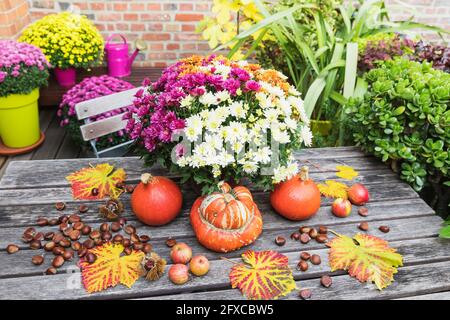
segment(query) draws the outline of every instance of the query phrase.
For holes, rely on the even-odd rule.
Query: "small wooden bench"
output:
[[[204,254],[211,262],[210,272],[204,277],[193,277],[187,284],[179,286],[173,285],[165,274],[160,280],[150,283],[141,278],[129,289],[121,285],[89,296],[79,283],[80,276],[75,265],[77,261],[68,262],[53,276],[43,274],[51,262],[52,254],[45,253],[45,263],[38,267],[32,265],[31,257],[41,251],[30,250],[20,239],[25,227],[35,226],[38,216],[56,217],[62,214],[54,209],[55,202],[64,201],[67,205],[66,214],[75,211],[81,203],[86,203],[90,210],[82,215],[82,219],[97,228],[104,220],[98,216],[97,209],[102,202],[96,201],[86,202],[73,200],[65,177],[72,172],[86,166],[106,162],[125,169],[130,183],[136,183],[142,173],[150,169],[142,167],[142,160],[135,157],[129,158],[20,161],[10,163],[0,183],[0,299],[100,299],[125,298],[148,299],[243,299],[238,289],[231,289],[228,276],[232,264],[219,258],[224,256],[236,262],[240,261],[240,256],[246,249],[261,250],[275,250],[287,254],[298,288],[312,288],[312,299],[410,299],[427,298],[450,299],[450,242],[437,237],[442,221],[424,201],[415,192],[380,161],[363,153],[354,147],[307,149],[295,154],[299,164],[310,166],[312,179],[319,182],[329,179],[336,179],[336,165],[350,165],[360,172],[355,181],[366,185],[371,195],[371,200],[367,205],[370,214],[366,218],[359,216],[354,206],[350,217],[344,219],[335,217],[330,211],[331,199],[323,199],[319,213],[307,222],[291,222],[274,213],[270,206],[268,193],[253,190],[254,197],[263,215],[264,227],[262,235],[254,244],[238,251],[225,254],[214,253],[199,245],[195,238],[189,222],[189,211],[196,196],[190,188],[183,187],[184,202],[182,212],[176,220],[164,227],[147,227],[138,222],[131,211],[129,193],[122,196],[125,207],[124,216],[137,227],[138,233],[151,235],[154,250],[170,261],[168,248],[165,243],[169,236],[192,246],[194,254]],[[378,291],[373,284],[362,284],[341,271],[331,273],[328,264],[328,251],[325,245],[312,241],[304,245],[288,237],[302,225],[318,226],[323,224],[338,233],[351,236],[359,232],[358,226],[363,220],[369,223],[369,234],[385,239],[404,256],[404,264],[394,276],[395,282],[383,291]],[[301,250],[321,256],[322,263],[317,266],[311,266],[307,272],[298,271],[296,267]],[[321,287],[319,279],[324,273],[332,276],[333,284],[330,288]],[[9,256],[5,251],[6,246],[12,242],[22,247],[18,253]],[[285,246],[279,247],[274,242],[275,236],[284,236],[287,240]],[[163,169],[154,168],[150,171],[157,176],[167,174]],[[377,229],[382,225],[390,226],[390,232],[385,234]],[[298,291],[293,291],[285,299],[298,299]],[[54,230],[56,227],[44,227],[42,231]]]

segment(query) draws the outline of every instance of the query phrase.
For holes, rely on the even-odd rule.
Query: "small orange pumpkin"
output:
[[[257,207],[249,190],[242,186],[238,186],[232,189],[228,184],[223,182],[219,185],[220,191],[207,196],[198,198],[194,203],[190,214],[190,218],[193,229],[199,242],[208,249],[218,252],[229,252],[253,243],[262,232],[262,218],[260,212]]]
[[[321,194],[316,184],[308,177],[308,167],[304,166],[301,170],[301,173],[286,181],[280,183],[276,185],[274,190],[270,195],[270,202],[275,211],[284,217],[291,220],[305,220],[316,214],[320,207],[321,199]]]

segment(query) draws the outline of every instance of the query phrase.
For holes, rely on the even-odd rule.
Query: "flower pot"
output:
[[[12,148],[23,148],[37,143],[40,138],[40,134],[38,108],[39,89],[35,89],[29,94],[14,94],[4,97],[0,97],[0,136],[5,146]]]
[[[57,81],[59,85],[66,88],[74,86],[76,83],[76,70],[75,68],[71,68],[65,69],[55,68],[54,71],[55,76]]]
[[[317,135],[316,134],[323,136],[327,136],[329,135],[333,125],[333,122],[329,120],[311,120],[311,128],[313,135]]]

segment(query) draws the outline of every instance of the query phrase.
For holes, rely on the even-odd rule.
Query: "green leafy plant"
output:
[[[435,196],[432,202],[438,210],[446,211],[450,195],[449,183],[450,179],[450,74],[432,68],[431,64],[426,62],[420,63],[399,58],[381,63],[379,67],[368,72],[365,77],[368,84],[368,90],[363,99],[350,99],[346,112],[354,125],[354,137],[357,144],[361,145],[363,149],[389,163],[394,170],[417,191],[421,191],[426,187],[431,187]]]
[[[264,19],[239,34],[229,43],[219,47],[218,50],[224,49],[231,43],[235,44],[230,51],[230,56],[244,47],[252,35],[258,32],[263,35],[270,30],[284,57],[290,79],[302,94],[305,102],[304,106],[308,116],[315,120],[334,120],[335,124],[333,128],[338,131],[335,144],[342,146],[345,142],[344,122],[345,118],[342,106],[346,104],[348,98],[364,91],[364,81],[357,81],[358,40],[379,33],[389,33],[418,28],[422,28],[439,32],[449,32],[438,28],[410,21],[398,22],[390,22],[384,1],[380,0],[362,1],[351,1],[346,5],[339,5],[337,9],[339,13],[338,23],[334,29],[323,15],[319,7],[315,3],[297,4],[290,8],[276,13],[271,13],[269,8],[260,0],[253,0]],[[317,46],[310,44],[310,29],[294,18],[299,13],[307,10],[313,18],[316,32]],[[251,55],[263,40],[262,36],[252,42],[252,46],[247,51],[246,56]],[[324,118],[325,108],[331,109],[332,118]]]

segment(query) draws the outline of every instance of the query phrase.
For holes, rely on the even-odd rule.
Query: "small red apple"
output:
[[[352,207],[350,201],[347,200],[342,198],[338,198],[333,202],[332,207],[332,212],[335,216],[343,218],[348,217],[351,212]]]
[[[176,244],[172,247],[170,254],[171,260],[172,258],[173,263],[178,264],[186,264],[191,260],[192,256],[192,249],[185,243],[181,242]]]
[[[186,283],[189,279],[189,275],[188,268],[186,265],[182,264],[175,264],[170,267],[170,268],[168,272],[168,276],[171,282],[172,282],[177,285],[181,285]]]
[[[197,276],[202,276],[208,273],[209,269],[209,262],[208,260],[205,256],[199,255],[193,257],[189,264],[189,268],[192,274],[193,274]]]
[[[348,197],[351,202],[352,203],[356,205],[363,205],[369,201],[369,193],[366,187],[365,187],[361,184],[353,184],[348,190]]]

